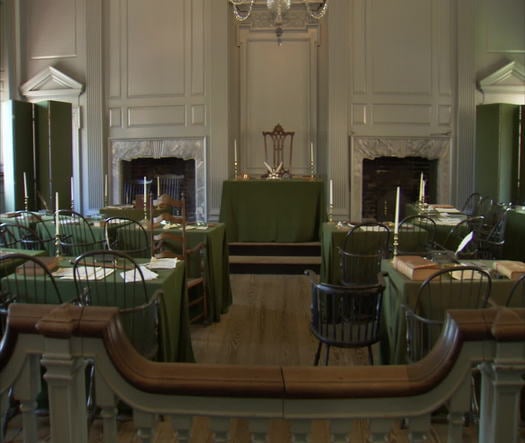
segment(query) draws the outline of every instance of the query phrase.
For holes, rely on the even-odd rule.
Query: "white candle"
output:
[[[313,166],[314,163],[314,146],[312,141],[310,144],[310,161]]]
[[[56,234],[57,236],[60,235],[59,213],[59,194],[60,193],[56,192],[55,197],[55,210],[56,208],[55,214]]]
[[[144,194],[143,199],[145,205],[147,202],[147,179],[145,175],[144,177]]]
[[[104,197],[105,201],[107,201],[108,193],[108,178],[107,174],[105,174],[104,187]]]
[[[425,200],[425,192],[426,184],[426,180],[423,180],[422,189],[422,200],[421,200],[424,204]]]
[[[423,184],[423,174],[422,171],[420,175],[419,190],[419,199],[418,197],[419,202],[422,202],[423,200],[424,195]]]
[[[28,193],[27,178],[25,170],[23,173],[24,197],[26,200],[28,197]]]
[[[73,202],[74,198],[74,180],[73,175],[70,180],[70,187],[71,199]]]
[[[329,205],[332,206],[333,206],[333,181],[334,180],[330,179],[329,184]]]
[[[400,187],[398,186],[396,190],[395,212],[394,229],[394,233],[398,235],[399,227],[399,215],[400,195]]]
[[[160,178],[161,177],[157,176],[157,198],[161,197],[160,196]]]
[[[237,141],[235,138],[234,143],[234,162],[237,163],[238,159],[238,154]]]

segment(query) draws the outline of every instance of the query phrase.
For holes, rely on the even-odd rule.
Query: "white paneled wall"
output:
[[[349,56],[351,60],[351,80],[349,127],[353,134],[391,136],[395,135],[410,136],[421,136],[451,131],[453,94],[451,78],[455,63],[451,55],[451,29],[454,25],[449,2],[438,0],[404,0],[399,2],[354,0],[352,13],[353,19],[352,38],[353,42]]]

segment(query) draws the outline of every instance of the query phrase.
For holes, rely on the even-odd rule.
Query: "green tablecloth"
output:
[[[391,260],[383,260],[381,269],[389,275],[386,279],[386,289],[384,294],[383,303],[382,320],[384,328],[384,335],[381,345],[381,356],[383,364],[406,364],[406,329],[404,313],[401,305],[406,305],[413,308],[416,302],[418,290],[422,282],[411,280],[406,277],[393,268]],[[503,306],[514,283],[514,282],[505,278],[492,280],[492,288],[489,302]],[[482,263],[489,268],[493,265],[491,260],[475,260],[475,262]]]
[[[158,278],[146,281],[146,287],[149,298],[158,291],[161,296],[160,311],[160,360],[169,362],[180,361],[193,362],[194,358],[189,327],[189,321],[187,307],[187,296],[185,287],[184,262],[180,261],[175,269],[167,270],[153,270],[158,274]],[[73,279],[56,278],[57,286],[64,302],[73,301],[76,297],[76,288]],[[70,260],[64,258],[62,265],[71,267]],[[126,284],[122,280],[122,285]]]
[[[42,256],[46,256],[46,251],[42,250],[29,250],[10,248],[0,248],[0,256],[7,254],[18,253],[24,254],[35,257]],[[16,267],[23,263],[21,260],[16,260],[9,263],[4,263],[0,271],[0,276],[6,275],[15,271]]]
[[[525,210],[511,209],[508,214],[505,236],[505,243],[503,249],[503,258],[507,259],[525,261]]]
[[[285,179],[281,180],[228,180],[223,183],[221,207],[220,212],[220,221],[226,224],[228,242],[305,242],[318,241],[322,222],[326,220],[326,212],[323,181],[317,180]]]
[[[188,225],[187,232],[187,238],[190,248],[200,242],[204,242],[206,246],[208,264],[207,268],[208,288],[208,321],[220,321],[220,315],[227,311],[232,302],[232,298],[229,273],[229,263],[226,239],[226,232],[225,225],[221,223],[210,224],[203,230],[200,226],[198,229],[193,225]],[[92,230],[96,241],[101,241],[105,239],[103,221],[97,220],[92,222]],[[48,230],[54,235],[55,233],[54,223],[49,220],[46,224]],[[49,255],[54,255],[54,245],[48,252]],[[161,229],[155,229],[154,235],[164,231]]]
[[[229,263],[227,246],[225,225],[221,223],[209,224],[206,228],[193,226],[188,224],[186,234],[188,243],[190,247],[194,247],[197,243],[202,242],[206,245],[207,263],[208,301],[208,321],[219,321],[221,314],[226,313],[232,302],[232,298],[229,271]],[[104,230],[103,223],[96,222],[93,227],[93,231],[97,240],[104,238]],[[155,229],[154,234],[165,232],[163,229]]]

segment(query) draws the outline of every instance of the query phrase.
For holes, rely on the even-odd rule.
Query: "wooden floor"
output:
[[[232,274],[231,278],[233,297],[233,303],[228,312],[222,316],[221,321],[208,326],[192,325],[192,339],[195,356],[198,362],[213,363],[269,365],[311,365],[317,343],[308,330],[309,316],[309,280],[303,275]],[[331,352],[330,365],[341,365],[366,364],[367,356],[366,351],[338,350]],[[291,441],[287,422],[276,420],[270,424],[269,443],[283,443]],[[197,418],[194,422],[191,443],[208,443],[213,441],[205,418]],[[231,429],[231,443],[246,443],[250,442],[247,424],[244,420],[234,420]],[[158,427],[155,439],[156,443],[178,442],[168,422],[161,422]],[[327,423],[319,421],[312,426],[312,443],[329,443]],[[119,424],[119,442],[136,442],[131,421],[124,421]],[[358,421],[354,423],[351,442],[365,442],[366,423]],[[16,418],[11,424],[7,441],[20,442],[22,437]],[[101,442],[100,421],[96,419],[90,431],[90,442]],[[442,427],[435,426],[429,442],[446,441]],[[397,429],[392,435],[391,441],[402,443],[408,441],[405,431]],[[469,436],[467,428],[464,441],[476,441]],[[44,419],[42,441],[46,441],[45,423]]]

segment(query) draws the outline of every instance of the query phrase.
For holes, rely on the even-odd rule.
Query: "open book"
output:
[[[506,260],[498,260],[493,262],[493,267],[498,273],[503,275],[512,280],[518,280],[521,276],[525,274],[525,263],[520,261]]]
[[[420,256],[410,256],[396,256],[393,260],[393,267],[401,273],[412,280],[424,280],[440,269],[438,264],[430,260]]]

